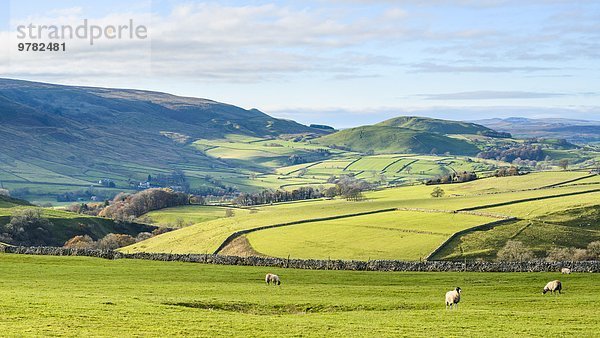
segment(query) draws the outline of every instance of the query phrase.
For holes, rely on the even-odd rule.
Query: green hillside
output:
[[[390,126],[383,126],[375,125],[352,128],[318,138],[315,142],[325,145],[332,146],[345,147],[354,151],[365,152],[372,151],[376,153],[398,153],[441,154],[445,153],[465,155],[474,155],[478,153],[479,149],[467,141],[448,137],[438,134]]]
[[[385,126],[396,127],[442,134],[479,134],[487,132],[495,132],[491,129],[477,124],[465,122],[436,119],[423,117],[407,116],[402,116],[387,120],[377,124],[377,126]]]
[[[30,203],[26,201],[13,198],[6,196],[0,195],[0,208],[9,208],[19,206],[25,206],[30,205]]]
[[[254,254],[281,257],[365,259],[395,259],[416,260],[423,259],[453,234],[465,230],[469,231],[442,247],[433,259],[494,259],[498,250],[508,241],[515,238],[521,240],[541,258],[553,247],[585,247],[588,243],[600,239],[600,227],[595,210],[600,206],[600,181],[576,180],[590,176],[585,172],[546,172],[513,177],[494,177],[465,183],[441,186],[447,194],[442,198],[431,198],[432,186],[419,185],[368,192],[364,202],[351,202],[341,199],[309,201],[253,207],[250,213],[236,212],[234,217],[208,220],[213,211],[196,209],[196,224],[146,240],[123,249],[127,252],[153,252],[198,253],[215,252],[233,232],[268,226],[285,225],[274,228],[257,230],[242,236],[224,247],[222,254],[250,255]],[[515,219],[492,227],[477,227],[508,218]],[[181,208],[182,216],[191,217],[192,210]],[[169,210],[170,217],[175,217],[177,208]]]
[[[116,222],[109,219],[89,216],[65,211],[46,208],[38,208],[30,205],[28,202],[10,198],[4,196],[0,196],[0,234],[6,242],[11,242],[5,238],[3,232],[8,231],[5,227],[11,220],[12,216],[28,209],[36,209],[41,211],[41,216],[49,220],[51,224],[46,228],[28,229],[27,242],[21,242],[17,240],[10,244],[41,245],[61,246],[69,239],[78,235],[88,235],[96,240],[103,237],[109,233],[113,233],[128,234],[134,236],[141,232],[151,231],[155,228],[142,224],[123,222]]]
[[[6,189],[19,191],[21,196],[42,201],[43,196],[85,190],[102,179],[112,179],[119,190],[130,189],[130,180],[143,182],[148,175],[168,174],[174,170],[192,167],[196,170],[212,171],[231,170],[235,165],[206,155],[191,144],[198,139],[218,139],[230,134],[258,137],[276,137],[283,134],[324,134],[322,130],[308,127],[292,121],[273,118],[255,109],[246,110],[235,106],[199,98],[180,97],[163,93],[138,90],[76,87],[4,79],[0,79],[0,143],[8,145],[0,153],[0,181]],[[189,182],[194,187],[215,186],[205,179],[207,175],[195,175]],[[117,193],[98,186],[95,193],[109,195]]]

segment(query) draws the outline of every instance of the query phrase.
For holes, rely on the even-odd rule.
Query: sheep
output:
[[[460,287],[456,287],[456,289],[451,291],[446,292],[446,308],[447,310],[448,308],[452,309],[454,305],[457,310],[458,308],[458,304],[460,301],[461,289]]]
[[[562,268],[561,270],[561,274],[571,274],[571,269],[567,268]]]
[[[265,279],[266,284],[269,285],[272,283],[274,284],[272,285],[280,285],[281,283],[279,276],[271,273],[267,273],[269,274],[266,274]]]
[[[561,294],[562,286],[561,282],[558,280],[553,280],[555,281],[548,282],[544,288],[543,290],[543,294],[545,294],[550,291],[553,295],[557,290],[559,294]]]

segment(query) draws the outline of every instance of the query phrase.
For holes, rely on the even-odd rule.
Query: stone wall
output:
[[[0,250],[6,253],[17,254],[66,256],[84,256],[108,259],[140,259],[160,261],[170,261],[189,262],[209,264],[270,267],[318,270],[386,271],[439,272],[557,272],[564,267],[568,267],[574,272],[600,272],[600,261],[572,262],[549,262],[541,261],[519,262],[473,262],[429,261],[415,262],[384,260],[360,261],[328,260],[311,260],[276,258],[226,256],[210,254],[186,254],[144,253],[126,254],[115,251],[106,250],[72,249],[56,247],[23,247],[7,246]]]

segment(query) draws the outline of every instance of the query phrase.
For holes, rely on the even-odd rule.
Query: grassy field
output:
[[[310,223],[259,231],[246,235],[253,249],[262,254],[275,257],[284,257],[325,259],[332,257],[339,259],[352,259],[367,260],[371,258],[418,260],[423,259],[453,233],[471,227],[493,221],[491,218],[460,214],[397,211],[380,214],[360,216],[350,218]]]
[[[329,156],[320,155],[314,151],[328,147],[310,142],[295,142],[279,139],[244,137],[229,135],[225,139],[213,140],[198,140],[192,145],[210,157],[224,161],[239,168],[235,170],[226,170],[214,173],[196,172],[200,177],[211,176],[235,186],[242,191],[254,191],[258,189],[292,189],[298,186],[323,186],[331,176],[352,175],[370,182],[382,185],[390,184],[394,185],[407,184],[458,171],[474,171],[486,177],[498,166],[507,166],[507,163],[459,156],[436,156],[405,154],[377,155],[367,156],[354,152],[328,148]],[[291,155],[301,156],[307,163],[289,165],[288,160]],[[189,168],[181,168],[190,176],[194,176],[194,171]]]
[[[599,330],[600,296],[596,287],[600,281],[599,274],[573,274],[565,277],[557,273],[400,273],[288,270],[254,267],[216,266],[186,263],[127,260],[110,261],[83,257],[44,257],[0,254],[0,296],[3,300],[0,331],[9,336],[220,336],[319,336],[352,336],[356,337],[391,336],[429,337],[434,336],[486,336],[490,337],[539,336],[595,336]],[[445,310],[443,293],[459,285],[463,290],[459,311]],[[565,291],[561,296],[542,295],[541,290],[546,282],[561,277]],[[267,287],[263,280],[266,271],[279,274],[284,282],[278,287]]]
[[[477,212],[498,216],[514,217],[534,221],[547,214],[563,210],[598,206],[600,194],[593,185],[568,185],[551,188],[531,190],[583,177],[584,173],[570,172],[548,172],[515,177],[484,179],[467,183],[442,186],[448,192],[445,198],[433,198],[429,195],[434,187],[422,185],[381,190],[367,193],[367,201],[349,202],[341,199],[308,201],[268,206],[258,206],[253,213],[239,213],[234,217],[217,219],[196,224],[174,232],[167,233],[123,249],[127,252],[147,252],[200,253],[213,252],[232,232],[264,226],[334,216],[351,216],[357,213],[396,208],[409,208],[452,211],[468,208],[478,208]],[[252,233],[247,238],[254,251],[264,254],[278,256],[362,259],[388,258],[418,260],[431,251],[454,232],[489,222],[490,218],[442,213],[421,213],[406,213],[407,217],[389,217],[385,213],[356,217],[349,217],[333,221],[308,223]],[[463,254],[476,258],[480,255],[490,259],[506,241],[519,232],[523,226],[503,225],[499,229],[510,228],[510,236],[500,236],[496,242],[485,241],[474,246]],[[542,241],[533,240],[534,235],[528,236],[528,243],[541,252],[557,242],[552,232],[561,233],[550,227],[542,228],[535,232]],[[450,252],[445,252],[444,257],[456,257],[457,253],[463,253],[463,249],[460,244],[453,246]],[[581,239],[573,243],[579,245],[586,244]],[[533,198],[545,198],[537,201],[527,201]],[[501,230],[492,229],[487,235]],[[400,211],[391,215],[403,215]],[[588,236],[589,242],[596,236]],[[583,233],[576,238],[584,238]],[[579,195],[563,196],[575,193]]]
[[[498,251],[509,240],[517,240],[524,243],[541,257],[549,250],[556,246],[584,248],[591,242],[600,240],[599,206],[600,192],[576,196],[562,197],[554,199],[521,203],[480,210],[486,212],[509,214],[519,217],[519,221],[501,225],[489,230],[472,232],[452,241],[435,259],[460,259],[464,258],[473,259],[480,258],[493,259]]]
[[[216,206],[181,206],[177,207],[167,208],[150,212],[146,214],[153,222],[154,225],[175,227],[173,226],[189,225],[213,220],[226,217],[226,210],[230,208]],[[250,210],[240,209],[232,209],[234,214],[248,214]]]

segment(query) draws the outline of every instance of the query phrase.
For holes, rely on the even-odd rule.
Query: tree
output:
[[[441,188],[439,187],[435,187],[430,195],[435,198],[440,198],[444,196],[445,195],[445,191]]]
[[[105,250],[113,250],[133,244],[137,241],[130,235],[120,234],[109,233],[103,238],[98,242],[98,248]]]
[[[135,237],[135,241],[137,242],[141,242],[142,241],[150,238],[153,237],[152,233],[146,232],[141,232]]]
[[[594,260],[600,260],[600,241],[596,241],[589,243],[587,247],[587,253],[590,258]]]
[[[562,170],[567,170],[569,165],[569,163],[568,159],[561,159],[558,164],[560,168],[564,169]]]
[[[84,249],[93,249],[95,248],[97,244],[91,237],[87,235],[82,235],[84,236],[79,235],[72,238],[65,242],[64,246],[65,248]]]
[[[555,247],[550,250],[546,258],[547,261],[553,262],[572,261],[574,256],[574,252],[573,248],[563,248]]]
[[[337,188],[335,187],[330,187],[324,190],[324,196],[328,199],[333,199],[336,195],[337,197]]]
[[[35,246],[46,245],[51,236],[50,231],[50,227],[53,225],[47,218],[43,217],[41,209],[25,209],[17,211],[11,216],[11,220],[5,227],[8,233],[15,242],[24,245],[33,245]]]
[[[132,195],[120,193],[113,199],[113,203],[102,210],[98,216],[106,217],[122,221],[129,221],[138,217],[150,211],[170,207],[190,204],[190,197],[188,194],[177,192],[167,188],[156,188],[145,190]]]
[[[0,189],[0,196],[3,196],[10,197],[10,195],[9,190],[5,189]]]
[[[229,208],[225,210],[225,217],[231,217],[235,216],[235,213],[233,209],[229,209]]]
[[[528,248],[520,241],[509,240],[503,248],[497,253],[497,257],[498,261],[513,262],[520,262],[527,261],[531,260],[534,256],[532,251]]]

